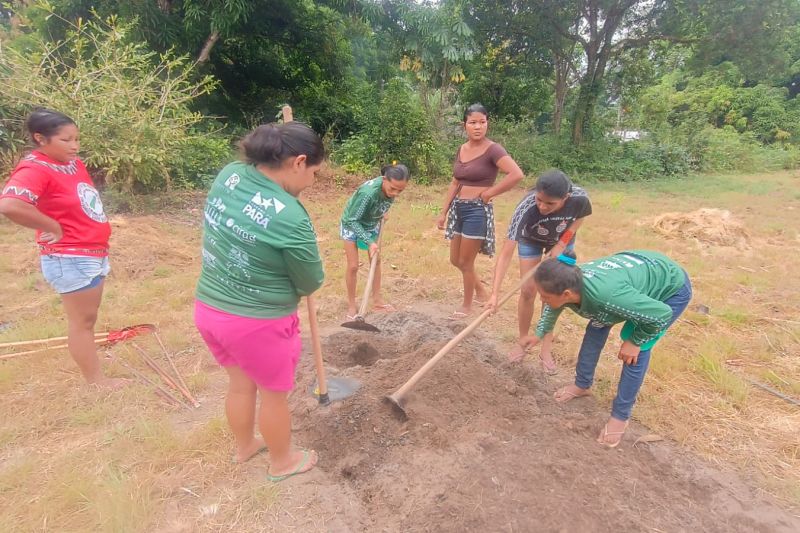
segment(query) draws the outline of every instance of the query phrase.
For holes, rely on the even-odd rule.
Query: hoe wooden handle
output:
[[[317,375],[319,403],[325,405],[330,404],[327,388],[327,383],[321,345],[318,325],[316,303],[312,294],[306,297],[307,303],[309,319],[309,326],[311,333],[313,353]]]
[[[430,359],[404,384],[393,394],[389,398],[394,401],[396,405],[401,405],[403,399],[410,389],[414,387],[421,378],[430,371],[433,366],[479,326],[492,312],[490,308],[483,312],[471,323],[452,339]],[[522,277],[516,287],[504,295],[497,303],[497,308],[500,307],[516,293],[520,290],[523,285],[532,277],[537,268],[533,268]]]
[[[370,296],[377,265],[378,258],[380,251],[377,251],[373,256],[370,263],[370,269],[368,275],[367,282],[358,313],[359,318],[364,317],[368,303],[369,296]],[[380,247],[383,227],[384,223],[380,223],[377,242]]]

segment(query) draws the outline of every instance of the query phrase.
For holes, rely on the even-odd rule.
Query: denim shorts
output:
[[[65,294],[98,286],[110,272],[110,266],[108,257],[97,257],[66,255],[42,255],[41,260],[41,266],[44,279],[60,294]]]
[[[460,234],[463,238],[484,240],[487,235],[487,217],[486,210],[483,203],[479,200],[463,200],[457,199],[453,202],[452,209],[456,209],[456,221],[453,230],[453,234]]]
[[[352,229],[345,227],[340,221],[340,236],[342,240],[353,242],[356,242],[358,248],[366,251],[369,247],[365,242],[358,238],[357,234]],[[373,241],[377,240],[380,228],[380,223],[373,228],[365,228]]]
[[[518,247],[519,257],[522,259],[539,259],[542,255],[550,250],[552,246],[549,247],[545,245],[537,243],[532,243],[520,240],[518,243]],[[570,251],[574,252],[575,240],[574,236],[565,248],[565,251]]]

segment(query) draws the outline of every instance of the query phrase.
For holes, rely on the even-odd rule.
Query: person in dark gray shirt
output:
[[[519,245],[520,275],[524,276],[542,260],[543,256],[556,257],[566,250],[574,251],[575,235],[584,218],[592,213],[591,203],[585,190],[572,184],[570,179],[561,170],[550,170],[539,176],[533,189],[517,206],[511,219],[506,240],[498,257],[495,269],[492,295],[488,302],[489,307],[495,307],[505,275],[509,267],[515,248]],[[515,361],[522,358],[530,342],[529,332],[532,321],[536,292],[530,279],[521,289],[518,307],[519,338],[509,354],[509,359]],[[545,358],[540,357],[543,369],[550,374],[556,372],[555,362],[550,355],[550,350],[544,350]],[[551,339],[549,335],[543,342],[549,343]]]

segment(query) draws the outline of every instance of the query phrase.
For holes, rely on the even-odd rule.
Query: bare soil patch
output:
[[[383,332],[376,334],[334,328],[324,331],[323,347],[330,375],[346,375],[360,380],[364,385],[356,395],[330,407],[319,407],[305,392],[314,376],[310,353],[303,360],[297,392],[292,396],[296,420],[296,439],[320,452],[319,471],[284,483],[280,507],[306,507],[310,516],[290,524],[301,529],[327,512],[333,513],[325,528],[332,531],[588,531],[593,530],[650,531],[798,531],[800,521],[752,489],[736,475],[715,469],[670,441],[632,444],[648,430],[633,423],[621,447],[612,451],[593,442],[608,414],[589,397],[560,406],[551,400],[552,391],[572,376],[568,368],[549,381],[531,363],[509,366],[491,341],[479,334],[468,339],[428,374],[408,396],[408,420],[398,418],[381,399],[398,387],[463,326],[413,311],[368,317]]]

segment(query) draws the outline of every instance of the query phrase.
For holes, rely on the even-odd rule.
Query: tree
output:
[[[541,4],[542,14],[562,37],[575,43],[583,50],[583,71],[580,78],[579,93],[573,114],[572,139],[574,144],[581,144],[591,124],[597,103],[604,86],[604,78],[609,64],[625,51],[645,47],[657,40],[692,43],[709,50],[721,51],[717,43],[724,42],[726,51],[745,50],[753,41],[770,42],[779,32],[775,29],[784,28],[797,8],[797,0],[764,0],[758,3],[740,0],[546,0]],[[770,48],[758,47],[759,53],[771,55]],[[761,62],[770,63],[764,57]],[[742,54],[749,58],[753,54]]]
[[[432,116],[439,132],[444,129],[444,110],[448,107],[454,85],[464,80],[464,64],[473,57],[475,50],[472,30],[461,16],[462,0],[443,0],[439,2],[426,0],[421,2],[384,2],[387,18],[392,23],[388,27],[393,36],[396,49],[401,52],[400,69],[413,73],[418,84],[423,104],[427,112]]]

